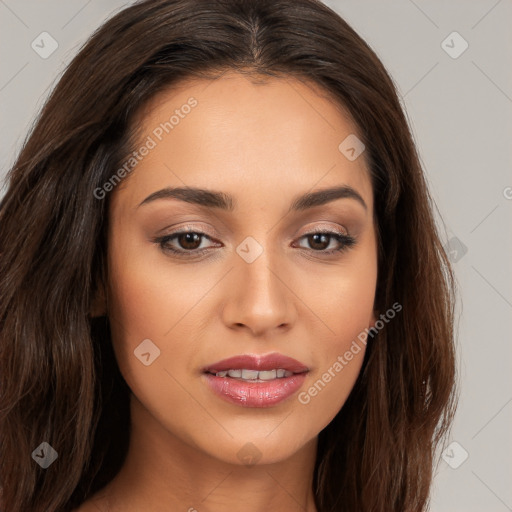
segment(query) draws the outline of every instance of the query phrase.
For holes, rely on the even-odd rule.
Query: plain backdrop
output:
[[[371,46],[386,66],[397,86],[419,150],[431,191],[446,228],[443,236],[454,263],[460,290],[458,337],[460,384],[460,404],[448,448],[438,468],[431,506],[432,512],[512,512],[512,440],[512,388],[511,383],[512,357],[512,171],[512,0],[395,0],[331,0],[326,3],[340,14]],[[38,0],[0,0],[0,135],[0,180],[12,164],[30,125],[52,86],[83,43],[104,20],[128,4],[120,0]],[[48,53],[53,45],[58,45],[51,55],[41,55],[43,45]]]

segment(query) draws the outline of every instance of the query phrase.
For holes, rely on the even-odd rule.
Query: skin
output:
[[[112,483],[77,510],[84,511],[164,512],[169,510],[230,512],[243,503],[245,512],[268,510],[315,511],[312,482],[318,434],[343,406],[360,371],[365,347],[307,404],[300,403],[297,393],[273,407],[253,408],[227,403],[207,389],[200,370],[206,365],[234,355],[278,352],[299,360],[310,368],[301,392],[309,389],[377,318],[373,308],[377,278],[377,251],[371,182],[364,155],[351,162],[337,148],[349,134],[358,134],[356,125],[317,86],[290,78],[271,78],[259,85],[232,71],[214,80],[187,81],[154,97],[140,116],[141,142],[193,96],[199,103],[160,142],[138,163],[132,174],[113,190],[110,206],[107,303],[100,298],[94,307],[95,315],[107,311],[111,319],[114,349],[123,376],[131,389],[132,434],[126,463]],[[164,187],[200,187],[231,194],[237,203],[233,212],[212,209],[174,199],[161,199],[139,206],[146,197]],[[211,248],[203,256],[177,258],[152,241],[159,235],[177,233],[186,225],[209,236],[200,239],[200,248]],[[351,198],[343,198],[300,212],[286,213],[294,198],[304,193],[341,185],[349,185],[361,195],[368,208]],[[329,256],[324,253],[341,245],[329,237],[321,248],[305,235],[317,228],[350,234],[356,238],[356,245]],[[250,235],[264,248],[261,256],[248,264],[235,250]],[[144,339],[151,339],[161,354],[147,367],[133,353]],[[250,442],[260,457],[256,464],[247,466],[237,454]],[[177,250],[198,247],[182,237],[168,243]]]

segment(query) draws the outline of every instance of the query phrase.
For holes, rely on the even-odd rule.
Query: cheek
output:
[[[298,396],[298,401],[308,412],[309,417],[316,418],[315,427],[318,431],[325,427],[337,414],[347,399],[360,373],[366,349],[366,334],[370,325],[369,321],[372,310],[373,297],[361,297],[355,294],[350,297],[354,299],[352,307],[347,295],[331,303],[331,313],[327,320],[329,326],[334,332],[317,339],[311,355],[317,363],[307,380],[303,389]]]
[[[147,241],[145,246],[128,238],[115,240],[109,250],[109,315],[111,320],[112,340],[117,361],[123,375],[132,390],[143,403],[154,401],[161,393],[155,394],[155,390],[165,389],[177,399],[182,396],[179,385],[173,378],[183,381],[192,368],[199,349],[200,338],[192,335],[198,328],[198,319],[207,316],[204,310],[205,294],[214,287],[219,277],[210,272],[201,274],[201,280],[197,276],[197,271],[190,267],[171,265],[164,255],[155,250],[148,250]],[[139,356],[148,352],[150,364],[146,366]]]
[[[114,239],[109,249],[109,266],[110,300],[109,311],[120,326],[122,337],[141,341],[146,338],[162,339],[173,327],[192,305],[200,299],[202,290],[192,279],[193,275],[169,265],[164,255],[152,247],[148,246],[148,242],[138,235],[127,236]]]
[[[363,254],[329,279],[323,282],[324,287],[312,297],[311,308],[323,322],[321,330],[323,334],[315,337],[317,341],[311,348],[311,357],[319,363],[310,376],[303,391],[298,397],[298,401],[308,410],[312,417],[321,419],[322,427],[327,425],[342,407],[351,391],[360,372],[364,357],[368,330],[374,321],[373,309],[377,276],[376,261],[370,250],[367,255]]]
[[[115,239],[109,249],[109,315],[111,320],[112,340],[119,366],[124,375],[149,369],[136,357],[137,348],[148,338],[155,346],[151,355],[158,354],[162,350],[161,341],[163,334],[171,329],[181,308],[179,295],[169,292],[169,280],[163,278],[160,268],[148,261],[148,255],[133,241]],[[151,348],[151,344],[145,343]],[[155,363],[159,360],[155,358]]]
[[[374,303],[377,280],[377,261],[374,243],[364,245],[364,249],[347,255],[337,269],[321,276],[316,284],[313,276],[307,285],[310,290],[315,290],[310,303],[311,308],[316,315],[323,320],[326,328],[321,330],[325,333],[325,354],[337,350],[344,350],[357,335],[372,324]]]
[[[157,417],[164,424],[169,410],[180,411],[178,415],[184,430],[190,401],[189,396],[184,393],[179,383],[184,381],[187,364],[179,364],[192,360],[196,347],[185,337],[185,343],[168,343],[173,338],[181,339],[185,334],[181,331],[187,320],[186,312],[201,299],[200,289],[188,301],[185,277],[176,271],[170,276],[164,275],[167,269],[165,265],[148,262],[148,251],[144,256],[137,246],[119,245],[111,248],[109,255],[109,275],[110,283],[109,314],[111,322],[112,341],[117,362],[124,379],[139,402],[150,409],[152,416]]]

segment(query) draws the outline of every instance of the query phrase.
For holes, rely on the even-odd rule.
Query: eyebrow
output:
[[[139,206],[161,199],[175,199],[209,208],[216,208],[231,212],[235,209],[236,201],[231,195],[221,192],[202,188],[190,187],[167,187],[151,194],[142,201]],[[294,198],[288,212],[297,211],[303,211],[318,206],[324,205],[335,200],[347,198],[357,200],[367,211],[367,206],[361,195],[353,188],[347,185],[343,185],[313,192],[309,192]]]

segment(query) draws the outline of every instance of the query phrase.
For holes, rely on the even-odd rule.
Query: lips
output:
[[[265,355],[258,356],[252,355],[241,355],[222,360],[209,365],[203,369],[203,373],[210,373],[214,374],[218,372],[233,370],[244,370],[267,371],[281,369],[295,373],[302,373],[310,370],[307,366],[292,358],[278,353],[272,353]]]
[[[225,401],[244,407],[260,408],[276,406],[296,393],[302,386],[310,369],[305,365],[294,359],[277,353],[260,356],[252,355],[241,355],[219,361],[203,368],[203,380],[209,389]]]

